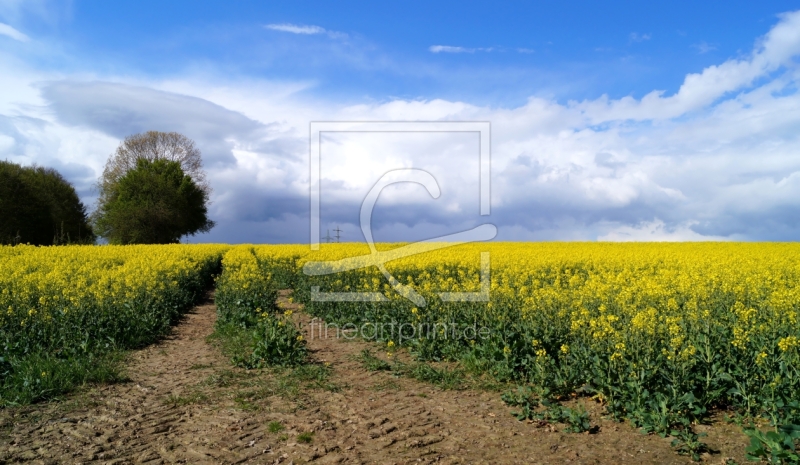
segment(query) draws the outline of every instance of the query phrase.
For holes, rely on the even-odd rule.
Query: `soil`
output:
[[[211,300],[190,312],[165,340],[130,355],[128,383],[91,387],[60,400],[38,405],[0,410],[0,463],[201,463],[322,464],[349,463],[550,464],[652,464],[692,463],[672,450],[669,439],[645,435],[628,425],[602,418],[602,406],[588,399],[582,402],[599,428],[595,434],[562,433],[563,426],[516,421],[496,391],[473,389],[454,391],[380,371],[367,371],[356,357],[365,348],[377,353],[374,343],[306,335],[314,360],[323,368],[304,376],[290,370],[246,370],[235,368],[207,336],[212,333],[217,311]],[[742,462],[746,438],[733,426],[718,422],[712,427],[698,426],[709,435],[703,439],[717,452],[703,457],[703,461],[713,463]],[[300,308],[287,302],[285,291],[279,301],[285,308]],[[300,311],[297,318],[308,320]]]

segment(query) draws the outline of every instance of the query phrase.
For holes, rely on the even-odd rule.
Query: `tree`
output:
[[[207,218],[207,209],[208,193],[199,186],[189,175],[185,174],[178,161],[140,158],[133,169],[129,169],[112,184],[108,185],[102,197],[105,201],[99,205],[96,217],[96,227],[100,235],[117,244],[154,243],[177,243],[182,236],[209,231],[215,223]]]
[[[140,158],[152,161],[161,159],[178,162],[184,173],[192,178],[196,185],[207,194],[210,195],[211,189],[206,180],[202,165],[201,153],[192,140],[178,133],[170,132],[149,131],[144,133],[132,135],[126,138],[107,162],[100,180],[101,201],[104,193],[113,191],[113,185],[129,171],[135,168]]]
[[[30,243],[36,245],[54,245],[70,243],[94,243],[95,236],[89,224],[86,212],[86,208],[80,200],[73,186],[55,170],[36,166],[25,167],[6,161],[0,161],[0,238],[0,244]]]

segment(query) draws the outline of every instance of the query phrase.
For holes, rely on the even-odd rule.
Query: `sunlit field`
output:
[[[387,271],[401,288],[399,293],[375,265],[316,277],[305,274],[325,266],[305,264],[361,256],[362,265],[372,263],[368,246],[359,244],[323,244],[317,253],[304,246],[237,246],[225,256],[226,271],[236,269],[219,291],[236,292],[240,303],[274,281],[277,287],[295,287],[294,298],[306,305],[306,311],[326,322],[379,341],[390,352],[402,346],[420,360],[453,360],[501,381],[531,386],[536,399],[556,399],[585,394],[602,402],[609,414],[651,431],[678,436],[690,449],[697,440],[689,425],[720,411],[734,412],[744,421],[756,419],[776,425],[797,424],[800,411],[796,398],[800,383],[799,362],[800,244],[687,243],[677,244],[547,243],[497,243],[454,246],[387,262]],[[490,289],[488,302],[444,302],[439,292],[481,292],[481,252],[489,252]],[[317,285],[320,292],[377,292],[385,295],[385,302],[312,301],[310,289]],[[409,288],[424,299],[424,307],[402,296]],[[382,244],[377,249],[386,251],[401,245]],[[264,306],[255,298],[250,307]]]
[[[0,247],[0,334],[4,405],[35,401],[87,381],[113,379],[114,371],[103,372],[104,360],[121,350],[141,347],[159,338],[209,288],[215,274],[219,325],[255,329],[253,344],[234,361],[245,367],[303,364],[307,357],[306,342],[290,316],[275,306],[277,290],[294,289],[292,300],[302,303],[321,329],[361,336],[383,346],[389,363],[398,349],[419,361],[457,361],[465,370],[520,389],[503,399],[521,409],[521,417],[535,418],[542,406],[566,398],[590,397],[603,404],[608,414],[650,431],[673,435],[692,449],[698,440],[690,425],[724,411],[746,424],[751,421],[780,425],[797,424],[800,411],[795,395],[800,389],[800,286],[800,244],[687,243],[672,244],[546,243],[496,243],[451,246],[397,259],[403,244],[380,244],[375,254],[364,244],[322,244],[320,252],[301,245],[223,246],[219,245]],[[373,293],[360,301],[325,298],[332,293]],[[324,263],[361,256],[334,266]],[[383,271],[375,266],[388,258]]]
[[[121,350],[141,347],[166,334],[172,324],[202,296],[214,273],[218,271],[221,255],[229,246],[206,245],[200,246],[171,245],[167,246],[73,246],[56,247],[0,246],[0,344],[2,350],[0,357],[0,404],[25,403],[54,396],[86,381],[101,381],[117,378],[115,356]]]

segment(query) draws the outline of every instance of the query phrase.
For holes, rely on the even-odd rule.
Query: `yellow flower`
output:
[[[389,301],[381,305],[388,319],[398,318],[397,324],[418,324],[422,314],[444,324],[425,329],[425,335],[449,335],[449,319],[460,327],[477,322],[488,328],[516,328],[519,334],[538,334],[549,323],[570,343],[552,347],[559,354],[571,354],[571,344],[612,361],[627,361],[628,354],[642,354],[637,366],[615,366],[627,372],[652,369],[665,358],[685,365],[710,353],[727,354],[736,349],[728,363],[746,363],[745,353],[764,367],[776,353],[784,363],[794,363],[800,343],[797,329],[800,322],[800,265],[800,244],[733,244],[711,243],[652,244],[562,243],[486,243],[459,245],[392,260],[386,265],[397,280],[427,297],[427,307],[414,307],[384,279],[382,272],[372,265],[341,273],[307,277],[311,284],[329,292],[383,292]],[[301,273],[305,264],[371,255],[367,244],[323,244],[316,252],[300,245],[176,246],[68,246],[62,247],[0,246],[0,332],[24,339],[30,329],[49,322],[52,331],[61,320],[68,326],[81,319],[77,312],[96,312],[110,317],[131,318],[127,308],[145,308],[147,318],[165,316],[156,314],[181,287],[194,280],[198,271],[222,257],[223,274],[217,279],[217,294],[257,302],[263,290],[274,288],[277,272]],[[487,304],[460,307],[432,296],[445,292],[479,293],[490,290]],[[293,311],[283,306],[284,315],[253,305],[252,317],[274,320],[282,327],[292,325]],[[343,321],[357,318],[360,304],[336,303],[336,310]],[[541,340],[532,340],[529,348],[538,358],[539,367],[551,362]],[[478,258],[485,250],[491,254],[491,277],[487,283]],[[759,374],[776,389],[786,389],[788,381],[767,372]],[[514,351],[479,332],[482,345],[495,344],[507,357]],[[386,342],[387,357],[393,357],[394,341]],[[386,251],[395,246],[377,243],[377,250]],[[294,303],[302,293],[281,300]],[[476,345],[477,336],[468,335],[469,345]],[[127,305],[141,301],[149,305]]]
[[[795,336],[788,336],[783,338],[778,341],[778,346],[781,351],[787,352],[800,345],[800,340]]]

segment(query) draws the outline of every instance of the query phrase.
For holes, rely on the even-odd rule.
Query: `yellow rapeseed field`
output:
[[[163,246],[66,246],[60,247],[0,246],[0,346],[2,350],[0,357],[0,403],[25,402],[55,394],[77,381],[85,380],[77,371],[93,366],[93,358],[109,352],[143,346],[166,332],[170,324],[199,297],[219,266],[221,256],[229,246],[207,245],[167,245]]]
[[[795,398],[800,389],[800,245],[775,243],[629,243],[481,243],[448,247],[400,258],[397,251],[433,249],[437,244],[379,244],[374,252],[365,244],[322,244],[319,252],[303,246],[254,246],[248,256],[256,273],[272,272],[278,287],[295,287],[295,298],[306,304],[307,311],[328,323],[381,341],[389,347],[403,346],[420,360],[454,360],[504,381],[529,384],[553,397],[586,392],[605,403],[610,414],[628,419],[650,431],[669,432],[703,418],[712,409],[729,408],[748,418],[764,417],[775,425],[800,424],[800,405]],[[373,293],[361,301],[344,301],[331,293]],[[473,301],[447,301],[441,293],[473,293]],[[481,252],[488,252],[488,274],[481,283]]]
[[[602,402],[614,417],[627,419],[649,431],[678,435],[686,448],[696,454],[700,446],[689,425],[724,407],[747,419],[763,418],[775,425],[800,425],[800,296],[800,244],[771,243],[612,244],[608,243],[483,243],[459,245],[426,243],[418,244],[377,244],[374,250],[363,244],[323,244],[318,252],[305,245],[0,247],[0,329],[2,402],[11,403],[45,397],[58,386],[51,371],[73,360],[87,360],[110,351],[140,346],[163,334],[177,317],[194,302],[221,264],[223,272],[216,284],[220,324],[253,332],[249,352],[234,360],[244,366],[304,363],[307,342],[275,304],[276,290],[294,288],[293,297],[332,331],[345,329],[381,343],[390,353],[404,347],[420,361],[455,360],[465,369],[504,382],[533,387],[540,400],[587,394]]]

